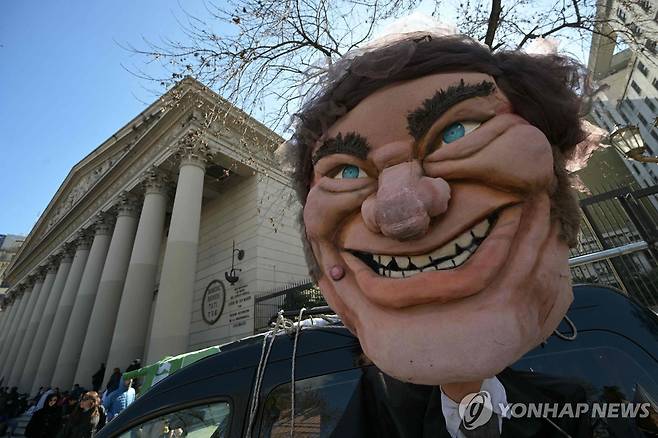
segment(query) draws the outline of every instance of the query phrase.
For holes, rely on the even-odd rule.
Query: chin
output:
[[[414,324],[410,324],[406,317],[396,317],[386,313],[371,316],[371,323],[357,325],[358,335],[365,354],[384,372],[399,380],[426,385],[441,385],[449,383],[478,381],[495,376],[545,339],[544,333],[551,332],[556,327],[528,326],[524,318],[518,318],[516,309],[503,307],[489,307],[483,311],[466,314],[459,312],[451,316],[443,309],[418,309],[418,318]]]

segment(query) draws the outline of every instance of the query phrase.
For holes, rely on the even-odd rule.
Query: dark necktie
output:
[[[467,438],[500,438],[499,421],[498,416],[494,413],[488,421],[484,424],[471,430],[467,430],[464,426],[463,422],[460,422],[459,431]]]

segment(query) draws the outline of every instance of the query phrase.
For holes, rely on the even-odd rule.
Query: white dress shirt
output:
[[[451,400],[441,389],[441,403],[442,411],[445,421],[447,430],[452,438],[465,438],[463,434],[459,429],[460,424],[462,420],[459,414],[459,404]],[[479,391],[487,391],[491,397],[493,411],[498,417],[499,431],[502,432],[502,414],[501,405],[507,405],[507,401],[505,389],[501,382],[495,377],[484,380]],[[509,410],[507,414],[509,417]]]

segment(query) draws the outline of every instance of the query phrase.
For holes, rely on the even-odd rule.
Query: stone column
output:
[[[185,145],[180,150],[181,161],[175,197],[160,281],[159,290],[155,305],[154,318],[147,350],[147,363],[152,363],[168,355],[176,355],[187,351],[191,316],[191,310],[196,268],[199,230],[205,169],[206,162],[210,157],[208,150],[203,144]]]
[[[166,183],[161,173],[153,168],[147,175],[144,182],[145,196],[122,295],[108,357],[105,378],[109,377],[114,367],[123,368],[136,358],[143,358],[154,291],[161,244],[164,227],[167,202]]]
[[[23,286],[19,285],[7,295],[7,301],[3,312],[4,316],[2,325],[0,328],[0,364],[1,366],[2,359],[5,355],[4,349],[8,336],[8,332],[12,324],[12,320],[16,314],[17,304],[19,297],[23,290]]]
[[[47,273],[40,291],[38,297],[35,297],[35,304],[30,318],[27,322],[25,331],[21,341],[22,342],[17,355],[17,359],[11,374],[11,380],[15,385],[19,387],[19,392],[29,391],[32,387],[24,388],[20,386],[21,379],[34,338],[44,311],[46,303],[56,276],[57,270],[59,263],[59,257],[50,257],[47,267]]]
[[[22,284],[17,291],[10,309],[11,313],[6,328],[6,335],[4,340],[0,357],[0,379],[4,378],[3,382],[5,387],[8,377],[4,375],[4,366],[8,358],[12,340],[14,339],[14,334],[19,314],[22,312],[23,308],[26,303],[25,298],[26,296],[25,291],[28,286]]]
[[[34,383],[40,359],[42,355],[49,332],[52,327],[53,320],[70,270],[73,258],[72,248],[69,246],[62,251],[61,257],[53,284],[48,295],[44,310],[39,322],[27,359],[19,387],[24,391],[32,394],[31,390]]]
[[[59,353],[61,351],[66,330],[86,263],[89,255],[91,243],[91,236],[85,231],[80,231],[76,237],[75,241],[76,249],[68,276],[64,285],[63,292],[55,313],[52,325],[48,334],[44,349],[38,367],[31,393],[35,393],[42,386],[49,386],[56,366]]]
[[[106,363],[117,314],[120,302],[136,231],[138,219],[138,204],[135,196],[125,192],[120,197],[117,207],[117,219],[99,285],[98,290],[86,333],[74,381],[85,387],[92,387],[92,376],[102,363]]]
[[[74,383],[73,381],[78,364],[82,347],[86,334],[102,271],[110,243],[111,233],[111,228],[110,218],[106,215],[101,215],[96,221],[94,238],[80,283],[74,305],[72,309],[52,380],[52,386],[58,387],[64,390],[70,389]]]
[[[2,347],[6,334],[5,329],[7,325],[11,315],[10,308],[11,310],[11,302],[9,297],[15,292],[12,290],[7,293],[5,300],[4,307],[0,313],[1,318],[0,321],[0,355],[2,351]]]
[[[7,321],[8,312],[7,311],[9,307],[9,303],[5,303],[0,314],[0,353],[2,348],[2,344],[4,340],[4,326],[6,325]]]
[[[22,313],[17,321],[16,328],[13,337],[7,360],[4,366],[3,374],[7,379],[8,386],[16,386],[16,382],[12,378],[12,371],[14,367],[26,328],[34,310],[36,300],[43,285],[44,277],[43,268],[39,268],[35,278],[34,285],[25,298],[26,302]]]

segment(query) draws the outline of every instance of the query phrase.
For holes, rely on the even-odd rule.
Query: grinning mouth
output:
[[[447,270],[457,268],[466,262],[475,252],[481,243],[486,239],[494,225],[498,216],[497,211],[447,243],[428,254],[412,256],[402,255],[381,255],[358,251],[350,251],[379,275],[392,278],[406,278],[423,272]]]

